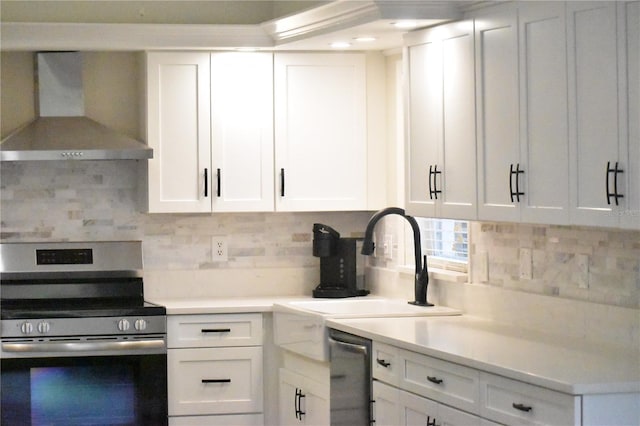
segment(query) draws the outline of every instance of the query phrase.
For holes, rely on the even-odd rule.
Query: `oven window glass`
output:
[[[2,359],[1,395],[2,405],[0,414],[2,426],[30,426],[50,425],[54,426],[101,425],[167,425],[166,373],[166,355],[138,356],[11,359]]]
[[[99,367],[83,366],[81,367],[68,367],[32,368],[30,376],[31,394],[31,420],[33,425],[57,424],[74,425],[97,424],[122,425],[133,424],[136,418],[135,409],[136,405],[133,373],[131,366],[117,366]]]

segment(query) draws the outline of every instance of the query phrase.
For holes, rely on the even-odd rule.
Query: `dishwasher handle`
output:
[[[337,349],[339,348],[347,352],[368,355],[369,350],[367,346],[359,344],[352,343],[340,340],[338,340],[331,336],[328,337],[329,345],[330,349],[336,348]]]

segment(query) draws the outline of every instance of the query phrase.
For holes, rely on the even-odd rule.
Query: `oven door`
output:
[[[5,352],[1,363],[1,399],[0,422],[3,426],[48,425],[168,425],[167,402],[167,357],[165,350],[160,353],[119,353],[115,352],[69,353],[63,355],[55,351],[55,357],[23,353],[20,357],[7,357]]]

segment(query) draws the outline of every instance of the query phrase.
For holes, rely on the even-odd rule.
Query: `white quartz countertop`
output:
[[[272,312],[274,304],[298,300],[312,300],[312,297],[298,296],[267,296],[263,297],[245,297],[209,298],[189,298],[151,299],[150,302],[165,306],[168,315],[191,314],[207,314],[230,313],[267,312]]]
[[[326,324],[330,327],[405,349],[503,376],[571,394],[585,394],[631,392],[640,392],[640,352],[603,344],[596,345],[577,339],[562,338],[549,334],[525,330],[471,316],[464,315],[450,317],[329,319]]]

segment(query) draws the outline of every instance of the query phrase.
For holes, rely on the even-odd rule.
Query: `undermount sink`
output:
[[[461,311],[443,306],[435,306],[425,307],[412,305],[404,300],[390,299],[367,296],[341,299],[323,299],[297,300],[274,304],[274,340],[277,345],[285,349],[319,361],[329,361],[328,330],[325,323],[327,319],[348,318],[410,317],[454,315],[460,315]]]
[[[292,301],[287,304],[292,307],[320,314],[320,315],[343,318],[350,317],[370,317],[413,316],[453,315],[459,312],[450,308],[435,306],[427,307],[412,305],[405,301],[390,299],[362,298],[350,298],[337,300],[333,299]]]

